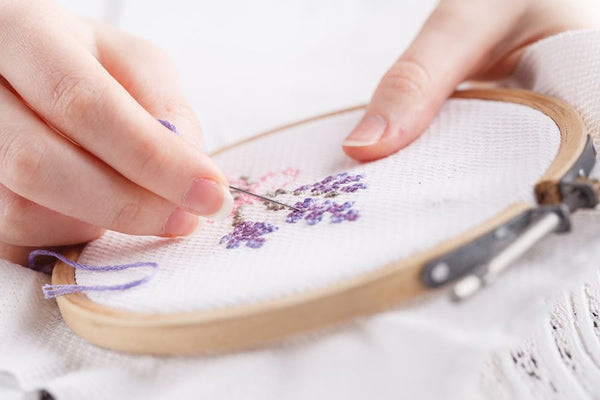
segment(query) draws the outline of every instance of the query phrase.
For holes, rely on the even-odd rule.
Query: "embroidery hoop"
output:
[[[153,314],[144,314],[116,309],[95,302],[82,293],[67,294],[56,299],[64,320],[73,332],[90,342],[99,346],[126,352],[160,354],[190,354],[252,347],[357,317],[383,311],[418,296],[440,291],[425,285],[422,278],[423,270],[429,261],[469,243],[532,208],[536,204],[518,203],[510,206],[489,219],[458,236],[427,250],[370,272],[321,288],[272,300],[208,311]],[[557,204],[560,199],[559,182],[570,173],[584,152],[588,139],[583,123],[575,110],[561,100],[529,91],[512,89],[480,89],[456,92],[453,97],[457,98],[491,100],[516,103],[536,109],[551,118],[559,128],[561,141],[557,155],[536,186],[536,195],[540,204]],[[278,128],[219,150],[216,155],[259,138],[310,122],[361,109],[361,106],[322,115]],[[75,284],[75,268],[59,261],[53,271],[52,284]],[[72,260],[77,260],[83,247],[69,249],[65,255]]]

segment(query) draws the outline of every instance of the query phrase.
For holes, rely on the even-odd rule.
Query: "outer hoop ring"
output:
[[[263,302],[232,307],[223,310],[166,314],[143,314],[111,308],[94,302],[82,293],[69,294],[56,299],[64,320],[73,332],[95,345],[126,352],[157,354],[187,354],[211,352],[256,346],[293,335],[347,320],[354,317],[376,313],[423,294],[436,292],[425,287],[419,279],[421,270],[428,260],[450,251],[469,242],[530,208],[534,205],[523,203],[512,205],[485,222],[433,248],[390,264],[375,271],[363,274],[326,287],[300,294]],[[539,182],[548,191],[556,190],[558,183],[575,163],[584,150],[587,136],[581,119],[573,108],[561,100],[529,91],[512,89],[480,89],[456,92],[452,97],[512,102],[534,108],[553,119],[561,132],[561,143],[557,156]],[[295,126],[362,108],[355,107],[312,118],[278,128],[220,150],[215,155],[256,139]],[[75,284],[75,269],[65,263],[57,262],[51,279],[53,284]],[[69,249],[65,255],[72,260],[78,259],[83,247]]]

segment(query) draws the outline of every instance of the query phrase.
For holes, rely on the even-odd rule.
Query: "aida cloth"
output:
[[[208,223],[189,238],[169,240],[109,233],[87,246],[79,260],[86,264],[117,264],[143,260],[156,262],[160,265],[156,277],[148,284],[123,292],[91,292],[87,295],[94,301],[117,308],[145,312],[171,312],[203,310],[276,298],[323,286],[379,268],[460,234],[516,202],[533,202],[533,186],[554,159],[560,143],[560,133],[552,120],[537,110],[516,104],[470,99],[453,99],[448,102],[425,134],[402,152],[372,163],[358,163],[342,153],[340,143],[362,115],[362,110],[344,113],[266,136],[218,155],[215,160],[233,180],[241,176],[256,178],[266,177],[260,195],[284,187],[291,190],[345,172],[358,177],[365,186],[349,194],[340,190],[338,196],[317,201],[354,202],[353,207],[359,216],[357,220],[331,223],[326,214],[319,224],[309,225],[304,219],[292,224],[284,222],[290,210],[269,211],[261,201],[242,206],[243,220],[266,222],[280,229],[264,236],[266,242],[259,248],[241,246],[230,250],[218,240],[232,230],[232,217],[222,222]],[[95,285],[139,278],[140,271],[109,274],[78,270],[75,277],[79,285]],[[308,196],[303,192],[296,195],[289,193],[276,197],[280,201],[293,204]]]

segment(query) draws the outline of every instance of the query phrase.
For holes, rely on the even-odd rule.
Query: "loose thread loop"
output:
[[[66,284],[56,285],[46,284],[41,288],[45,298],[49,299],[68,294],[89,291],[109,291],[126,290],[138,286],[151,280],[157,272],[158,268],[158,264],[154,262],[138,262],[127,264],[123,264],[100,266],[81,264],[71,260],[60,254],[52,251],[39,249],[41,250],[35,250],[30,253],[28,263],[33,270],[35,258],[39,256],[51,256],[77,269],[100,272],[113,271],[119,271],[131,268],[150,267],[152,268],[151,272],[146,276],[140,279],[121,284],[109,285],[88,285]]]
[[[50,284],[46,284],[41,288],[45,298],[49,299],[68,294],[89,291],[110,291],[127,290],[147,282],[153,278],[156,273],[158,268],[158,264],[154,262],[138,262],[127,264],[100,266],[86,265],[72,261],[58,253],[47,250],[33,250],[29,255],[28,264],[30,269],[34,269],[34,261],[37,256],[51,256],[77,269],[100,272],[125,270],[131,268],[152,267],[150,274],[140,279],[122,284],[110,285],[88,285],[66,284],[56,285]],[[166,120],[159,119],[157,120],[165,127],[176,134],[180,134],[174,124]]]

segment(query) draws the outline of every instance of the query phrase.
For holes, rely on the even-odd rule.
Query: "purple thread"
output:
[[[244,221],[237,224],[232,232],[222,237],[219,243],[222,244],[226,243],[226,248],[231,249],[239,247],[244,241],[246,246],[254,249],[262,247],[266,240],[262,236],[278,229],[278,227],[265,222],[258,222]]]
[[[328,176],[322,180],[311,185],[303,185],[297,188],[293,192],[294,195],[300,195],[309,190],[311,196],[326,195],[326,197],[334,197],[331,195],[336,195],[340,192],[351,193],[368,188],[365,183],[359,182],[365,177],[359,174],[355,175],[352,175],[347,172],[338,173],[340,174]]]
[[[353,193],[359,190],[367,189],[367,185],[360,181],[365,177],[359,174],[353,175],[345,171],[335,175],[328,176],[318,182],[297,187],[292,193],[297,196],[304,194],[310,195],[293,206],[299,210],[292,210],[285,219],[285,223],[296,223],[303,219],[310,226],[318,224],[328,215],[330,223],[340,223],[344,221],[356,221],[359,217],[358,211],[352,208],[354,203],[349,201],[342,203],[333,202],[327,198],[339,196],[341,192],[346,193]],[[226,244],[227,249],[239,248],[244,242],[246,247],[261,248],[267,239],[262,236],[279,228],[265,222],[256,222],[244,221],[240,213],[236,212],[234,219],[234,230],[220,239],[220,244]],[[275,197],[279,194],[284,194],[288,191],[275,191],[271,197]],[[321,194],[325,199],[319,201]],[[267,206],[267,209],[278,210]]]
[[[158,123],[159,121],[162,125],[176,134],[180,134],[179,133],[176,127],[171,123],[168,120],[158,119]]]
[[[311,197],[307,197],[302,202],[298,202],[293,206],[299,209],[299,211],[295,210],[289,213],[286,219],[286,223],[296,223],[301,220],[304,219],[308,225],[315,225],[322,221],[323,218],[326,213],[330,214],[330,223],[339,223],[345,221],[355,221],[359,216],[358,211],[352,208],[353,202],[348,201],[343,203],[337,203],[330,200],[319,202]]]
[[[158,268],[158,264],[154,262],[137,262],[128,264],[124,264],[101,266],[86,265],[72,261],[58,253],[46,250],[34,250],[29,255],[29,268],[34,268],[34,261],[37,256],[49,256],[54,257],[67,264],[75,268],[84,270],[101,272],[110,271],[119,271],[131,268],[148,267],[152,267],[151,273],[140,279],[122,284],[110,285],[81,285],[73,284],[57,285],[45,284],[42,289],[45,298],[48,299],[68,294],[89,291],[106,291],[127,290],[147,282],[153,278],[156,273]]]

